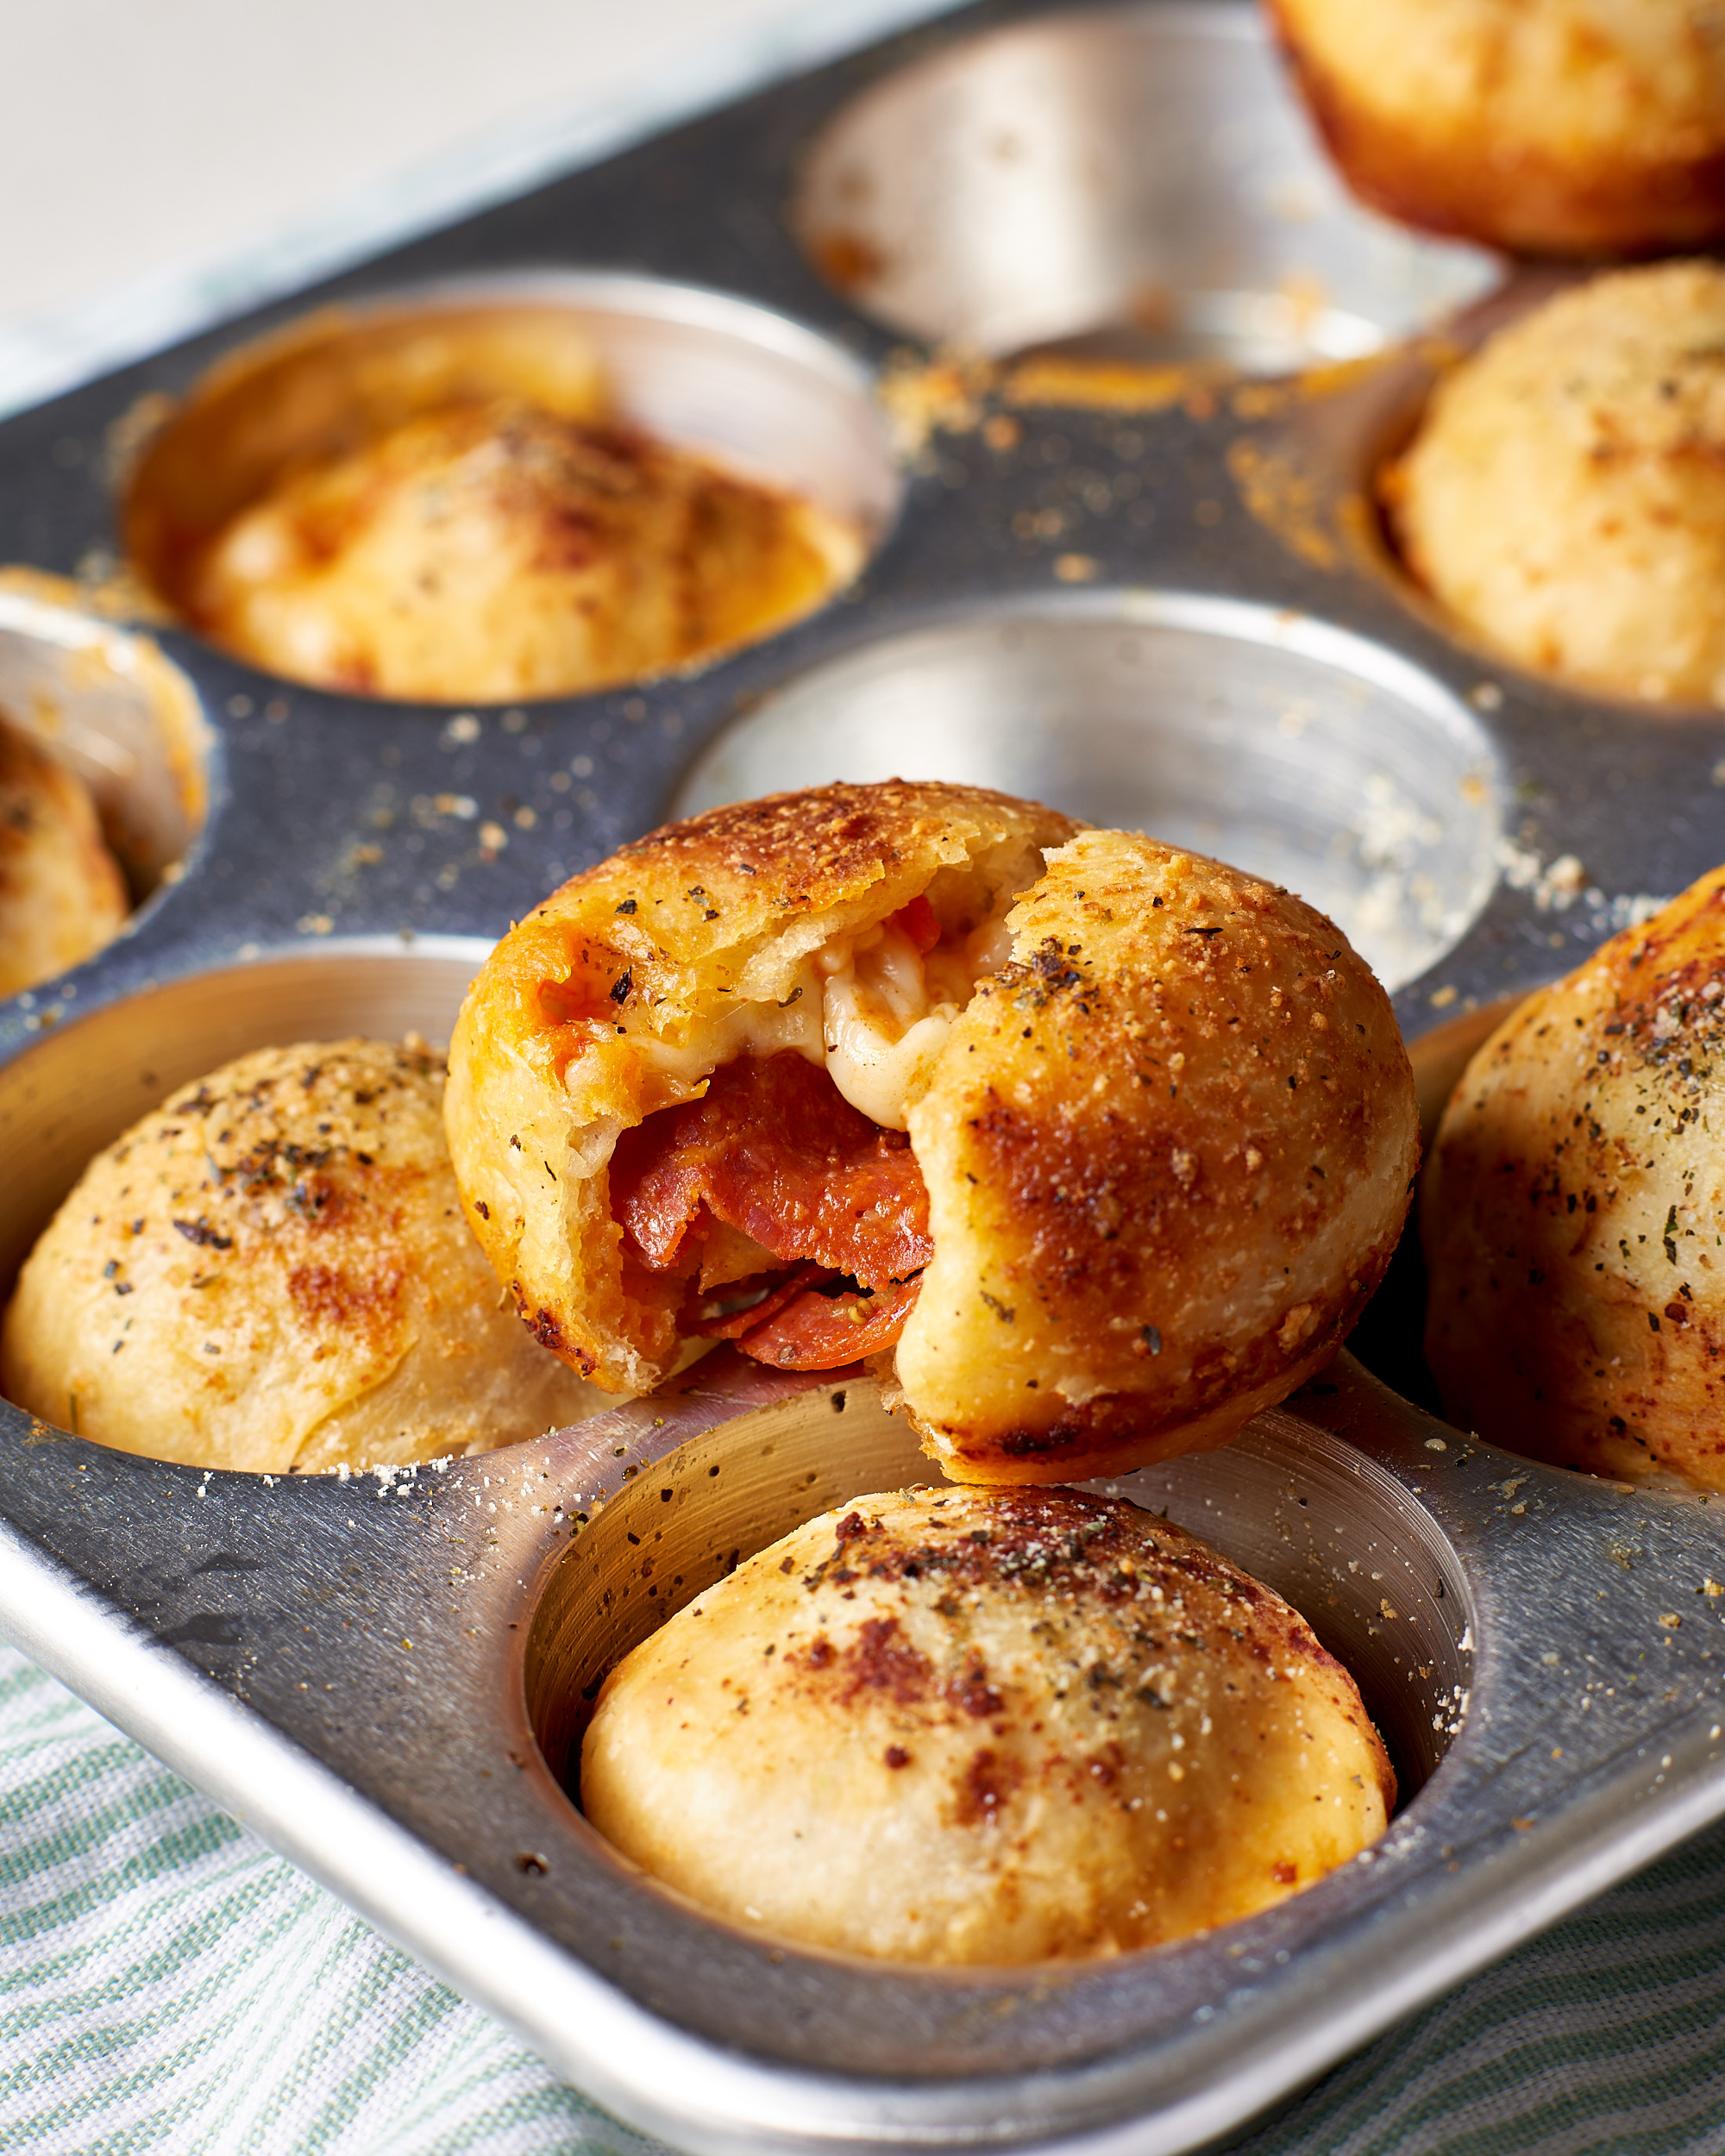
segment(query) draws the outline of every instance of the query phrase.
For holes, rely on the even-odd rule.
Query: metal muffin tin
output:
[[[1464,340],[1538,289],[1350,210],[1307,141],[1251,18],[1226,4],[1088,15],[987,6],[762,95],[0,425],[0,558],[100,585],[113,569],[116,447],[230,349],[323,304],[402,305],[404,292],[529,293],[624,322],[655,370],[654,423],[841,492],[879,526],[878,551],[856,586],[791,631],[689,675],[511,710],[374,703],[285,685],[169,629],[156,658],[79,607],[0,582],[0,699],[105,771],[139,831],[132,929],[89,966],[0,1008],[0,1273],[9,1274],[89,1155],[177,1083],[261,1042],[447,1029],[488,940],[567,874],[685,805],[831,776],[939,775],[1000,783],[1264,867],[1336,911],[1392,982],[1432,1114],[1496,1006],[1717,862],[1725,719],[1607,703],[1504,668],[1462,642],[1397,576],[1366,511],[1371,469],[1415,411],[1434,360],[1417,342],[1298,381],[1222,373],[1207,361],[1349,359],[1416,328],[1421,304],[1469,301]],[[611,1855],[562,1793],[583,1698],[614,1654],[752,1548],[833,1501],[929,1471],[856,1373],[800,1381],[715,1355],[674,1391],[532,1444],[422,1470],[301,1480],[204,1472],[108,1452],[0,1409],[0,1627],[625,2118],[700,2150],[1044,2147],[1178,2151],[1231,2130],[1444,1988],[1725,1810],[1717,1506],[1550,1470],[1484,1446],[1417,1407],[1416,1316],[1392,1281],[1359,1336],[1398,1394],[1350,1357],[1226,1450],[1124,1482],[1285,1592],[1354,1670],[1396,1758],[1404,1802],[1382,1843],[1261,1917],[1157,1953],[1014,1971],[903,1970],[800,1950],[717,1923]],[[1109,360],[1206,361],[1108,410],[1020,403],[971,372],[894,476],[867,393],[895,337],[885,321],[1005,348],[1038,336]]]

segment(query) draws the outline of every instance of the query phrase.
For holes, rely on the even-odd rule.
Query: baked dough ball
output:
[[[1556,298],[1497,335],[1440,383],[1411,448],[1389,473],[1385,491],[1391,521],[1412,569],[1446,607],[1510,658],[1617,694],[1696,702],[1725,702],[1725,271],[1712,263],[1681,262],[1606,276]]]
[[[529,1439],[606,1404],[517,1325],[462,1221],[440,1119],[444,1066],[422,1045],[354,1041],[258,1050],[179,1092],[93,1160],[27,1260],[0,1332],[0,1391],[46,1421],[120,1450],[212,1467],[278,1472],[415,1461]]]
[[[1558,1464],[1632,1478],[1665,1469],[1709,1489],[1725,1489],[1725,869],[1705,877],[1644,925],[1618,936],[1564,981],[1528,998],[1479,1050],[1448,1106],[1426,1177],[1421,1214],[1430,1277],[1426,1354],[1452,1419],[1492,1441]]]
[[[418,414],[337,458],[290,473],[221,530],[187,580],[184,610],[194,628],[267,670],[318,686],[402,699],[500,700],[585,691],[662,672],[762,635],[811,610],[861,566],[862,543],[855,528],[813,505],[758,486],[625,428],[496,402]]]
[[[822,1947],[906,1962],[1003,1965],[1113,1953],[1164,1944],[1253,1913],[1311,1883],[1382,1834],[1395,1799],[1395,1776],[1354,1684],[1292,1608],[1181,1530],[1127,1502],[1066,1489],[984,1491],[949,1489],[865,1496],[795,1531],[708,1590],[632,1652],[605,1682],[583,1745],[580,1797],[592,1825],[655,1877],[731,1919]]]
[[[608,1389],[650,1389],[692,1332],[737,1338],[744,1351],[788,1368],[833,1368],[895,1344],[898,1395],[946,1472],[963,1481],[1057,1481],[1222,1442],[1328,1358],[1385,1268],[1404,1216],[1418,1151],[1412,1080],[1386,997],[1337,930],[1297,899],[1239,873],[1140,837],[1085,830],[1048,810],[969,787],[897,782],[826,787],[720,809],[652,835],[568,883],[499,944],[473,988],[453,1037],[447,1117],[456,1172],[475,1232],[537,1337]]]
[[[1368,204],[1417,225],[1530,254],[1637,253],[1704,245],[1725,231],[1725,47],[1715,0],[1270,0],[1270,9],[1317,121],[1348,183]]]
[[[93,954],[116,934],[129,914],[128,897],[120,869],[104,843],[91,799],[83,782],[0,714],[0,997],[9,996],[65,971]]]

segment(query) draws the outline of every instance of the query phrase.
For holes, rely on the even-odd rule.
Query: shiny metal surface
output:
[[[135,898],[146,898],[183,862],[203,824],[209,792],[207,765],[212,743],[192,686],[147,636],[133,635],[28,588],[11,588],[0,578],[0,712],[32,732],[90,787],[110,845],[122,862]]]
[[[680,814],[792,786],[897,776],[960,780],[1045,801],[1092,823],[1146,830],[1283,883],[1336,920],[1390,988],[1418,977],[1455,946],[1484,906],[1494,883],[1504,813],[1502,774],[1491,743],[1470,710],[1430,676],[1372,644],[1299,617],[1233,601],[1128,590],[1046,599],[880,641],[804,675],[745,715],[696,759],[675,801]]]
[[[1447,1986],[1725,1810],[1725,1628],[1703,1582],[1725,1577],[1725,1524],[1710,1500],[1627,1490],[1513,1460],[1420,1411],[1407,1314],[1381,1311],[1404,1397],[1347,1357],[1229,1450],[1130,1484],[1283,1589],[1356,1669],[1397,1753],[1408,1799],[1379,1848],[1260,1919],[1157,1954],[1038,1971],[929,1972],[863,1965],[735,1933],[647,1883],[593,1838],[561,1790],[578,1691],[653,1603],[628,1533],[664,1534],[674,1583],[833,1497],[921,1467],[864,1381],[797,1381],[714,1355],[675,1393],[503,1453],[397,1475],[260,1482],[105,1453],[0,1407],[0,1627],[629,2120],[700,2151],[1051,2147],[1172,2154],[1234,2128]],[[171,630],[161,637],[210,731],[209,816],[185,870],[98,959],[0,1011],[0,1275],[98,1144],[177,1080],[265,1038],[445,1028],[477,952],[564,876],[697,798],[894,766],[1037,787],[1087,812],[1245,852],[1358,910],[1389,877],[1387,968],[1432,1109],[1491,1006],[1552,975],[1725,855],[1720,712],[1651,713],[1512,672],[1458,641],[1384,561],[1368,510],[1371,468],[1431,379],[1418,351],[1295,384],[1200,382],[1143,409],[1013,409],[1009,427],[937,429],[894,476],[845,442],[848,389],[802,438],[868,482],[895,524],[844,599],[756,649],[641,690],[469,711],[358,701],[285,686]],[[0,557],[66,575],[116,536],[106,445],[147,398],[181,398],[222,354],[326,303],[358,310],[480,274],[517,288],[560,269],[731,293],[753,340],[838,383],[889,338],[812,274],[780,212],[834,123],[973,34],[1088,37],[1088,16],[989,3],[455,226],[312,294],[0,425]],[[1126,9],[1121,35],[1251,45],[1236,9]],[[0,662],[58,667],[53,636],[0,610]],[[1274,78],[1260,46],[1233,122],[1262,131]],[[1216,217],[1256,219],[1269,257],[1284,228],[1231,181]],[[1463,338],[1540,288],[1527,277],[1458,326]]]
[[[1479,249],[1424,240],[1354,204],[1314,141],[1249,9],[1169,5],[1063,16],[959,40],[879,82],[844,109],[810,149],[800,174],[792,218],[814,266],[869,315],[900,331],[999,354],[1107,330],[1109,350],[1140,357],[1218,357],[1262,373],[1364,354],[1477,298],[1499,280],[1500,265]]]

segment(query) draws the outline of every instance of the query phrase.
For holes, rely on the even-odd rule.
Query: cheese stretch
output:
[[[895,919],[850,936],[832,937],[803,961],[788,996],[781,1002],[739,1001],[696,1025],[677,1044],[638,1034],[635,1043],[677,1097],[687,1099],[719,1067],[743,1055],[768,1056],[790,1050],[825,1069],[843,1098],[881,1127],[906,1131],[909,1108],[926,1088],[930,1074],[979,975],[1005,960],[1012,944],[1002,919],[994,918],[957,947],[943,943],[925,953]]]

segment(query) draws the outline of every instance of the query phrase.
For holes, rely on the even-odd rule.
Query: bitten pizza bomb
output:
[[[965,1481],[1057,1481],[1223,1442],[1330,1357],[1386,1267],[1405,1213],[1418,1150],[1413,1083],[1387,997],[1336,928],[1296,899],[1234,870],[1141,837],[1086,830],[1047,809],[960,786],[835,786],[720,809],[653,834],[568,883],[498,945],[472,990],[453,1038],[446,1119],[468,1218],[536,1337],[608,1390],[650,1389],[692,1336],[721,1337],[780,1367],[820,1369],[891,1350],[897,1395],[946,1473]]]

